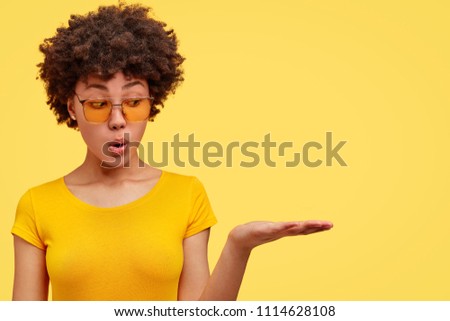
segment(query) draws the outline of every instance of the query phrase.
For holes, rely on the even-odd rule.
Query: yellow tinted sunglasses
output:
[[[106,98],[96,98],[81,100],[77,94],[75,94],[82,106],[85,118],[89,122],[98,123],[102,123],[108,120],[112,112],[112,108],[117,106],[121,107],[125,119],[132,122],[148,120],[150,113],[153,97],[134,97],[125,99],[119,104],[113,104],[111,100]]]

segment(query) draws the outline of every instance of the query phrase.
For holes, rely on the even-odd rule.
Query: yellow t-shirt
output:
[[[110,208],[99,208],[83,202],[72,194],[65,184],[63,177],[28,190],[19,201],[12,233],[41,249],[46,251],[46,261],[52,288],[53,300],[177,300],[178,283],[183,264],[183,239],[210,227],[217,222],[202,184],[195,177],[180,175],[163,171],[159,181],[146,195],[128,204]]]

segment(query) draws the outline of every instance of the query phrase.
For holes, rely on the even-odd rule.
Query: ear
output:
[[[71,118],[74,120],[76,120],[76,115],[74,106],[74,102],[73,98],[69,98],[67,102],[67,109]]]

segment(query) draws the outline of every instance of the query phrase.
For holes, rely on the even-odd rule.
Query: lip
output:
[[[116,154],[123,155],[128,145],[128,140],[127,140],[124,138],[118,138],[111,141],[107,142],[108,150],[109,151]]]

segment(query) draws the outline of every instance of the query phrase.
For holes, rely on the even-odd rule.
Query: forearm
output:
[[[200,300],[220,301],[231,301],[237,299],[238,294],[245,271],[251,250],[249,249],[244,249],[236,245],[229,237],[226,244],[216,265],[200,298]]]
[[[265,243],[271,242],[286,236],[305,235],[331,229],[334,225],[329,221],[309,220],[308,221],[280,222],[252,222],[237,226],[230,233],[226,244],[216,266],[203,291],[200,300],[236,300],[251,251],[255,247]]]

